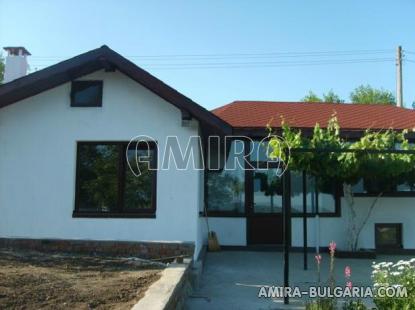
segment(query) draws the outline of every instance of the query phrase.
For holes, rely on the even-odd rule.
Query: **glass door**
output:
[[[282,244],[283,238],[282,205],[282,186],[281,169],[274,167],[266,169],[262,168],[251,170],[247,175],[247,184],[249,192],[247,196],[247,218],[248,240],[248,244]]]

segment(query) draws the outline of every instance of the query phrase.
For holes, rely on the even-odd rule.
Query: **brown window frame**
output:
[[[375,223],[375,248],[379,250],[403,249],[403,235],[402,233],[403,227],[402,223]],[[398,244],[392,245],[387,246],[379,244],[379,240],[378,229],[380,227],[384,228],[385,227],[392,228],[396,228],[397,232],[398,240]]]
[[[72,81],[71,86],[71,91],[70,95],[71,103],[71,107],[102,107],[103,93],[103,81],[101,80],[80,80],[78,81]],[[89,86],[99,86],[99,94],[97,99],[89,104],[86,105],[77,103],[75,100],[75,92],[84,89]]]
[[[156,218],[157,200],[157,161],[158,157],[157,152],[157,143],[154,141],[147,141],[140,146],[138,146],[138,149],[146,149],[147,142],[153,152],[152,160],[150,163],[152,169],[151,188],[151,198],[152,204],[151,208],[143,209],[128,209],[124,208],[124,196],[126,164],[127,164],[125,154],[129,142],[109,141],[78,141],[77,143],[75,193],[75,207],[72,216],[75,218],[91,217],[90,218]],[[109,212],[89,211],[79,211],[80,187],[80,182],[79,178],[80,168],[80,145],[114,145],[118,146],[118,195],[116,211]],[[129,148],[135,148],[136,144],[132,143]]]
[[[248,171],[253,171],[250,167],[257,168],[263,168],[267,167],[267,162],[259,161],[252,161],[248,156],[251,152],[252,148],[251,141],[238,136],[231,141],[237,140],[244,141],[245,154],[248,158],[250,166],[245,162],[245,169],[244,180],[245,186],[244,190],[245,194],[245,207],[243,212],[237,212],[229,210],[210,210],[208,202],[209,191],[207,182],[209,173],[217,173],[217,171],[210,171],[205,168],[204,175],[204,202],[205,208],[204,212],[200,212],[200,215],[205,215],[211,217],[225,217],[246,218],[249,214],[248,205],[247,201],[252,194],[252,186],[251,181],[252,174]],[[307,212],[305,216],[310,219],[317,216],[330,218],[335,217],[341,217],[341,185],[336,183],[337,185],[333,193],[335,212]],[[305,217],[302,212],[292,212],[290,217],[297,218]],[[306,189],[303,189],[303,195],[306,195]]]

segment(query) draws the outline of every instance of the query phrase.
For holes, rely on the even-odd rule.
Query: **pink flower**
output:
[[[320,265],[322,258],[320,254],[316,254],[318,255],[315,255],[315,258],[318,265]]]
[[[346,284],[346,288],[347,286],[350,290],[352,287],[352,282],[351,281],[347,281]]]
[[[336,247],[336,243],[333,241],[331,241],[329,245],[329,249],[331,257],[332,256],[334,256],[334,254]]]
[[[346,266],[344,270],[344,274],[346,278],[350,278],[351,274],[351,268],[348,266]]]

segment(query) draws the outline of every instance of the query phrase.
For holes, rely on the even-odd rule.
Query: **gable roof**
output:
[[[224,121],[190,99],[125,58],[108,47],[104,46],[74,57],[7,83],[0,86],[0,108],[1,108],[55,87],[85,75],[101,69],[112,70],[116,69],[123,73],[178,108],[183,112],[197,119],[202,123],[224,134],[228,134],[232,132],[231,126]]]
[[[269,122],[275,128],[280,128],[282,116],[290,126],[298,128],[313,128],[317,122],[323,127],[325,127],[330,117],[336,112],[340,127],[344,130],[364,130],[368,128],[377,129],[384,129],[391,128],[399,130],[415,128],[415,111],[390,105],[364,104],[350,104],[290,102],[246,101],[236,101],[213,110],[213,113],[227,122],[235,128],[253,128],[264,129]]]

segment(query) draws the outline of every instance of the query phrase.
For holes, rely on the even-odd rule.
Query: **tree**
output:
[[[323,94],[323,101],[329,103],[344,103],[344,99],[343,101],[338,95],[333,92],[333,90],[329,90],[327,93]]]
[[[0,53],[0,84],[2,84],[4,77],[4,75],[5,65],[3,56]]]
[[[368,220],[378,200],[388,188],[391,183],[397,184],[406,181],[410,186],[414,186],[415,182],[413,175],[415,174],[415,155],[404,153],[390,153],[386,151],[395,150],[397,144],[401,150],[408,150],[415,151],[415,147],[410,145],[405,136],[408,131],[397,132],[390,129],[374,132],[367,130],[363,136],[356,142],[350,142],[340,136],[340,128],[335,114],[328,122],[327,128],[322,128],[316,123],[312,136],[303,136],[300,130],[292,129],[282,121],[282,135],[283,143],[275,136],[270,135],[270,158],[280,158],[288,165],[289,169],[297,171],[304,171],[317,178],[317,189],[321,192],[326,184],[334,180],[338,183],[343,184],[343,192],[350,212],[348,230],[350,250],[357,251],[360,234]],[[362,214],[363,211],[355,207],[354,196],[352,186],[358,183],[363,178],[365,184],[369,184],[372,188],[375,183],[378,190],[376,196],[367,210],[366,214]],[[291,156],[287,159],[285,151],[288,148],[299,148],[343,150],[360,150],[356,152],[291,152]],[[363,152],[367,150],[378,150],[387,152],[373,153]]]
[[[350,98],[353,103],[364,104],[395,104],[395,98],[393,94],[389,91],[382,88],[378,89],[374,88],[369,85],[360,85],[351,92]]]
[[[342,103],[345,101],[341,99],[340,98],[340,97],[331,90],[330,90],[326,93],[323,94],[322,98],[321,98],[316,94],[312,91],[310,90],[308,94],[304,97],[301,100],[301,101],[306,102],[316,102],[335,103]]]
[[[315,94],[315,93],[310,90],[308,94],[304,97],[300,100],[302,101],[305,102],[322,102],[322,99]]]

